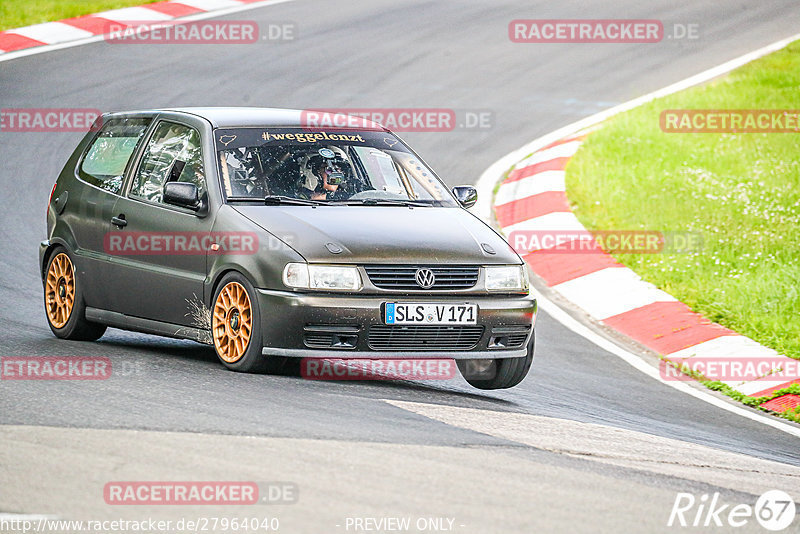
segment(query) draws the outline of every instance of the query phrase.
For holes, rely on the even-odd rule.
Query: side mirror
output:
[[[197,186],[195,184],[187,182],[168,182],[164,185],[163,192],[163,202],[185,208],[191,209],[197,212],[201,207],[201,203]]]
[[[456,186],[451,190],[461,205],[465,208],[470,208],[475,204],[478,198],[477,190],[471,186]]]

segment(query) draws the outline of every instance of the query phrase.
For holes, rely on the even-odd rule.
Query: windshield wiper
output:
[[[323,202],[315,200],[297,198],[280,195],[268,195],[263,200],[265,204],[270,205],[286,204],[297,205],[310,205],[315,206],[324,204]]]
[[[432,205],[427,203],[417,202],[412,200],[396,199],[389,199],[368,198],[364,199],[352,200],[345,201],[346,204],[351,205],[395,205],[415,207],[426,207]]]

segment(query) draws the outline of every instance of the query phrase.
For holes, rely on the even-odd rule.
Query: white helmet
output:
[[[310,152],[303,156],[300,162],[301,173],[304,179],[303,187],[312,191],[317,189],[321,182],[321,177],[314,172],[323,164],[329,161],[340,165],[344,164],[349,166],[349,161],[345,152],[341,148],[331,145]]]

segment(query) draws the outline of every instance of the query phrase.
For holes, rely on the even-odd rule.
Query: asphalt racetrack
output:
[[[47,328],[37,267],[37,245],[46,236],[45,207],[54,180],[82,133],[0,133],[0,180],[4,209],[0,211],[3,252],[0,256],[0,354],[7,356],[109,356],[118,372],[109,380],[88,382],[1,381],[0,394],[0,513],[40,514],[79,519],[216,516],[279,517],[281,532],[357,532],[353,518],[452,518],[453,533],[664,531],[677,493],[720,494],[725,503],[752,503],[763,490],[780,489],[800,498],[800,443],[797,437],[714,406],[653,380],[540,311],[535,362],[528,378],[514,389],[490,392],[475,390],[460,379],[442,382],[324,382],[284,376],[241,375],[223,370],[211,347],[111,329],[97,343],[58,341]],[[796,33],[800,7],[795,1],[679,0],[641,2],[383,1],[358,2],[297,0],[228,15],[225,19],[296,24],[295,40],[244,45],[126,45],[101,42],[0,62],[0,102],[3,108],[97,108],[105,111],[178,106],[234,105],[299,108],[440,108],[491,113],[489,127],[400,134],[451,185],[474,184],[484,169],[514,148],[567,124]],[[103,502],[103,486],[114,480],[222,480],[289,481],[300,489],[296,503],[242,507],[114,507]],[[672,24],[699,24],[698,39],[668,39],[652,44],[514,44],[508,38],[508,22],[520,18],[555,19],[604,18],[661,19],[668,34]],[[754,519],[742,531],[759,529]]]

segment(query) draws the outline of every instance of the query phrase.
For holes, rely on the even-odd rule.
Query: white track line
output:
[[[488,224],[492,223],[492,195],[494,188],[508,169],[540,148],[598,124],[612,116],[656,99],[705,82],[779,49],[800,38],[800,33],[734,59],[651,93],[639,97],[573,123],[538,138],[497,160],[483,172],[476,184],[480,197],[473,209],[474,213]],[[632,353],[593,331],[567,313],[551,301],[541,295],[537,295],[538,303],[552,317],[571,330],[618,357],[648,376],[662,383],[714,406],[800,438],[800,428],[783,422],[776,417],[763,415],[736,405],[682,382],[663,380],[658,369],[646,362],[642,356]]]
[[[94,35],[83,39],[56,44],[34,47],[6,53],[0,54],[0,62],[8,61],[19,58],[83,45],[104,40],[106,35]],[[203,20],[272,5],[280,4],[293,1],[294,0],[264,0],[266,1],[249,4],[238,5],[233,7],[172,19],[170,20],[182,21]]]

